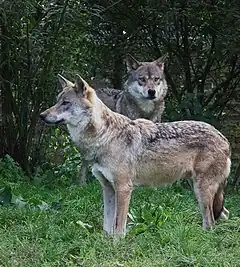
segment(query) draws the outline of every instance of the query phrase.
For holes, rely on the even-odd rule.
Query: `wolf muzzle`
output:
[[[54,121],[48,120],[47,117],[48,114],[45,112],[43,112],[39,115],[40,117],[45,123],[55,125],[65,122],[64,121],[63,119]]]
[[[46,113],[45,115],[43,111],[40,115],[39,115],[42,120],[45,121],[46,115]]]

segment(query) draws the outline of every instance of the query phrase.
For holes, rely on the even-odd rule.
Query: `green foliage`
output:
[[[33,178],[36,183],[52,186],[57,184],[68,185],[73,182],[77,182],[81,167],[82,158],[79,152],[73,145],[68,133],[66,132],[65,128],[51,128],[51,136],[48,136],[50,140],[48,140],[49,144],[45,151],[46,157],[44,161],[36,170]]]
[[[11,205],[17,208],[21,208],[34,209],[38,208],[42,211],[51,210],[57,210],[61,208],[62,203],[62,199],[53,202],[49,204],[42,200],[41,200],[34,198],[30,198],[29,200],[25,200],[22,196],[17,196],[13,194],[12,189],[10,186],[6,186],[2,188],[0,188],[0,205],[4,206],[8,206]]]
[[[131,209],[128,215],[131,220],[129,224],[129,230],[131,234],[138,234],[142,233],[146,231],[152,231],[156,230],[160,227],[167,221],[168,215],[168,211],[163,209],[163,207],[159,205],[155,205],[151,203],[145,203],[138,208],[139,209]]]
[[[1,141],[0,158],[7,153],[19,163],[26,173],[31,174],[43,159],[45,149],[48,145],[47,139],[45,135],[47,132],[44,125],[39,123],[39,113],[52,102],[56,95],[56,73],[74,73],[79,69],[81,69],[82,74],[86,75],[88,69],[84,63],[82,58],[83,54],[82,44],[87,45],[86,33],[79,34],[79,31],[86,26],[87,18],[87,14],[83,5],[73,0],[61,1],[41,1],[17,0],[12,5],[11,1],[5,1],[0,5],[1,17],[1,66],[3,70],[1,77],[1,95],[3,102],[1,106],[1,118],[3,133]]]
[[[0,191],[0,204],[3,205],[7,205],[11,203],[12,196],[11,189],[10,187],[3,187],[5,188],[1,188]]]
[[[5,157],[0,159],[0,175],[1,179],[11,181],[16,181],[21,180],[25,178],[24,173],[21,167],[15,162],[11,156],[7,155]]]
[[[68,177],[72,177],[70,176],[75,175],[78,173],[81,166],[81,156],[79,152],[74,146],[72,142],[68,133],[62,129],[58,128],[57,128],[53,130],[53,133],[50,138],[49,145],[49,150],[46,152],[50,160],[51,158],[50,167],[54,168],[54,172],[57,176],[61,176],[64,175]]]

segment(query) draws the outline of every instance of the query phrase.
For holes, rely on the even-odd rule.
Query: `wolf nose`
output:
[[[156,91],[153,89],[149,89],[148,92],[149,96],[153,97],[154,96],[155,96]]]
[[[43,121],[45,119],[46,115],[46,113],[45,115],[43,111],[40,115],[40,117]]]

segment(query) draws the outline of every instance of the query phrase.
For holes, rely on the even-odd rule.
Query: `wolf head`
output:
[[[136,60],[132,55],[127,55],[126,62],[128,74],[128,78],[125,84],[125,89],[136,99],[144,99],[155,100],[162,99],[165,97],[167,90],[167,84],[164,75],[164,60],[166,59],[167,55],[166,55],[152,62],[140,62]]]
[[[57,97],[57,103],[53,106],[41,113],[40,116],[41,119],[48,124],[58,124],[63,123],[68,125],[77,126],[81,124],[83,126],[87,124],[90,119],[91,115],[91,111],[95,97],[95,92],[78,74],[77,76],[75,84],[69,81],[59,74],[58,77],[63,89],[61,93]]]

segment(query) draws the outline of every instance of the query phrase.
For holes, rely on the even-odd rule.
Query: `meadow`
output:
[[[98,182],[93,180],[84,186],[68,184],[64,186],[56,182],[48,184],[24,181],[11,181],[0,180],[0,188],[11,188],[11,204],[0,205],[0,266],[28,267],[43,266],[92,266],[100,267],[145,266],[232,266],[240,266],[240,197],[238,192],[230,186],[227,188],[225,205],[230,211],[230,219],[226,221],[219,221],[213,230],[201,231],[201,216],[192,190],[185,184],[181,183],[159,188],[137,188],[133,194],[128,224],[128,233],[125,239],[115,242],[110,238],[104,236],[102,228],[103,218],[103,205],[101,188]]]

